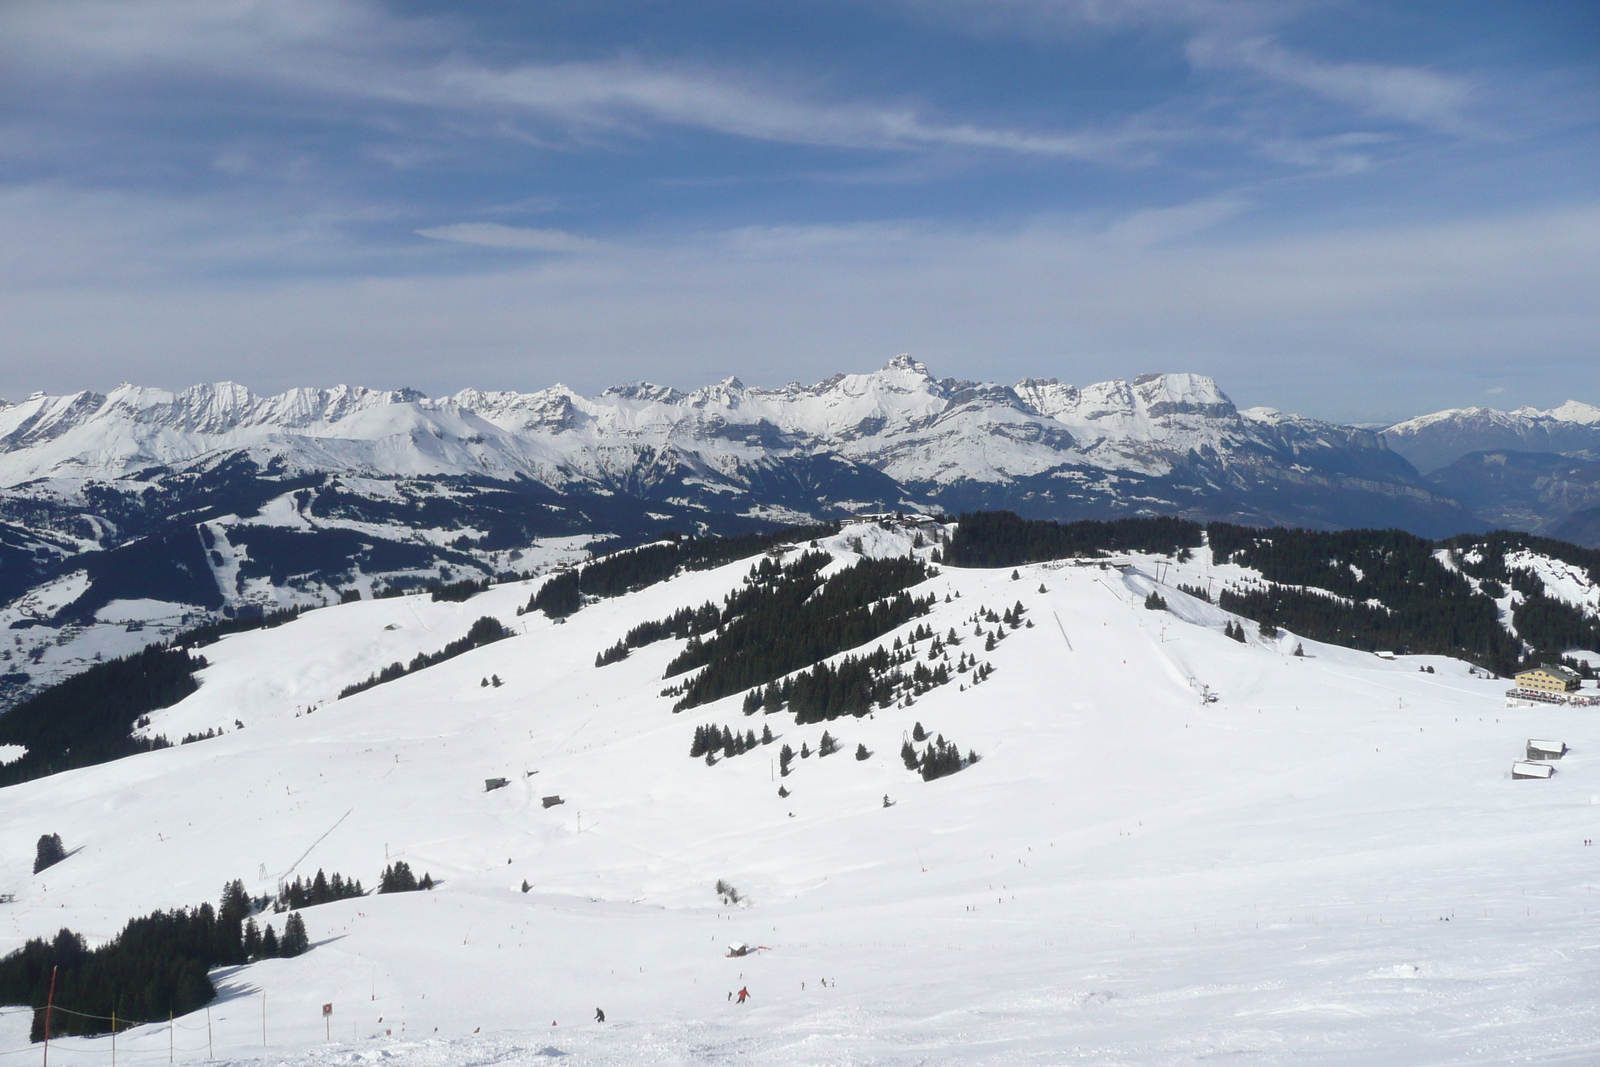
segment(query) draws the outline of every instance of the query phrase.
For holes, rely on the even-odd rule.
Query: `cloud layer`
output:
[[[534,389],[559,377],[586,389],[643,376],[689,384],[734,372],[754,382],[821,376],[911,349],[945,372],[974,378],[1051,374],[1084,381],[1156,368],[1209,370],[1243,399],[1338,416],[1377,417],[1470,400],[1501,384],[1518,403],[1599,397],[1593,300],[1600,257],[1596,61],[1553,22],[1475,8],[1436,15],[1408,5],[1276,0],[819,0],[761,6],[410,4],[361,0],[17,0],[0,8],[0,232],[0,393],[230,377],[264,388],[337,378],[442,390],[470,384]]]

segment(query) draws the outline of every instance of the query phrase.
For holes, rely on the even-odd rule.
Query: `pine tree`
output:
[[[905,767],[909,770],[916,770],[917,766],[917,754],[911,742],[908,740],[903,742],[902,748],[900,754]]]
[[[790,791],[784,785],[780,784],[778,791],[778,796],[781,798],[786,798],[790,795]]]
[[[241,880],[236,879],[225,884],[221,898],[218,914],[222,922],[240,922],[250,914],[251,908],[250,899]]]
[[[1144,608],[1151,610],[1167,610],[1167,603],[1163,597],[1156,591],[1152,590],[1147,596],[1144,602]]]
[[[268,923],[262,935],[259,956],[263,959],[279,957],[280,952],[279,940],[272,925]]]
[[[391,865],[385,868],[382,874],[378,891],[381,894],[386,893],[412,891],[418,889],[418,883],[412,870],[405,861],[396,861]]]
[[[764,724],[763,730],[760,742],[764,745],[770,744],[774,739],[770,729],[770,725]]]
[[[262,940],[261,932],[253,917],[246,921],[244,928],[243,941],[244,954],[248,960],[254,961],[262,958],[261,946]]]
[[[927,740],[927,735],[920,721],[914,724],[912,735],[912,739],[917,742],[921,742]]]
[[[832,753],[835,749],[835,741],[827,731],[824,731],[819,746],[818,752],[819,758],[824,757]]]
[[[780,751],[779,764],[780,776],[787,776],[790,772],[790,764],[794,757],[794,753],[790,745],[786,743]]]
[[[802,759],[810,758],[811,752],[807,744],[803,741],[802,746],[800,751],[800,755]]]
[[[1300,657],[1304,657],[1306,654],[1303,647],[1303,644],[1297,643],[1296,647],[1293,653],[1294,656]]]
[[[310,945],[303,918],[298,911],[288,915],[279,948],[279,955],[286,958],[296,957],[309,950]]]
[[[66,854],[60,834],[52,833],[43,835],[37,841],[36,854],[33,870],[36,874],[61,861],[65,858]]]
[[[870,754],[863,743],[859,743],[855,755],[856,761],[864,761],[870,758]]]

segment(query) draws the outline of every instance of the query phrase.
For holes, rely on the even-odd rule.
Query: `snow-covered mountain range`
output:
[[[1400,422],[1382,431],[1390,447],[1408,459],[1425,474],[1449,465],[1469,453],[1498,450],[1564,454],[1600,460],[1600,407],[1568,399],[1563,405],[1547,410],[1524,407],[1509,412],[1487,407],[1448,409]]]
[[[1527,407],[1508,412],[1484,407],[1445,410],[1407,420],[1383,431],[1388,445],[1416,465],[1431,486],[1461,503],[1492,526],[1537,532],[1587,545],[1600,545],[1600,407],[1571,400],[1548,411]]]
[[[0,703],[79,666],[89,654],[130,652],[145,624],[168,633],[205,617],[306,605],[431,582],[539,571],[599,540],[621,545],[666,532],[731,534],[864,512],[1008,509],[1028,517],[1068,520],[1154,514],[1309,528],[1397,527],[1437,537],[1509,522],[1548,533],[1535,511],[1563,521],[1585,500],[1580,474],[1566,473],[1566,490],[1511,493],[1487,471],[1424,479],[1401,451],[1461,420],[1446,412],[1378,433],[1259,408],[1239,410],[1211,378],[1194,374],[1148,375],[1079,387],[1033,377],[1008,385],[937,378],[919,361],[901,355],[877,371],[764,390],[731,379],[689,392],[640,382],[586,397],[560,385],[532,393],[465,391],[446,397],[346,386],[259,396],[236,384],[200,385],[179,392],[125,385],[104,394],[36,395],[0,409],[0,624],[15,630],[0,679]],[[1524,420],[1600,435],[1593,408],[1570,404]],[[85,644],[88,629],[112,635]]]
[[[1150,375],[1081,387],[1032,378],[1008,386],[934,378],[923,364],[901,355],[874,374],[838,375],[815,385],[754,389],[733,378],[689,393],[639,382],[586,398],[560,385],[530,394],[469,390],[444,398],[360,388],[300,389],[265,398],[228,382],[173,392],[125,385],[107,394],[39,395],[0,411],[0,486],[15,494],[54,492],[66,500],[86,486],[144,479],[153,471],[196,471],[230,458],[287,475],[326,474],[375,478],[449,477],[532,482],[560,492],[618,492],[714,511],[759,516],[776,509],[807,513],[886,507],[944,508],[1026,502],[1024,510],[1057,516],[1174,510],[1202,516],[1340,526],[1375,516],[1441,533],[1469,520],[1447,500],[1434,496],[1374,433],[1259,409],[1240,412],[1209,377],[1191,374]]]

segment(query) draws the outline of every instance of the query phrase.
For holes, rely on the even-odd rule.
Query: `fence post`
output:
[[[207,1017],[208,1047],[208,1060],[214,1059],[214,1055],[212,1043],[212,1036],[211,1015],[209,1006],[208,1004],[206,1009]]]

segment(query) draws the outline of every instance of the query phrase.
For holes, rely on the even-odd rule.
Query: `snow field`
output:
[[[220,973],[210,1023],[217,1058],[295,1063],[662,1063],[1192,1063],[1226,1054],[1247,1063],[1592,1062],[1600,1050],[1594,896],[1600,738],[1593,709],[1503,709],[1502,688],[1441,657],[1377,658],[1292,638],[1240,644],[1221,636],[1225,613],[1174,588],[1218,577],[1203,553],[1186,565],[1140,558],[1131,570],[1041,566],[983,572],[946,568],[923,588],[941,601],[925,623],[997,668],[991,680],[961,693],[967,675],[903,708],[797,728],[788,715],[743,717],[737,696],[674,716],[660,673],[679,645],[662,641],[600,670],[592,660],[636,623],[722,594],[740,582],[749,560],[588,606],[564,624],[514,613],[534,584],[500,586],[461,605],[410,597],[333,607],[209,646],[201,690],[151,724],[169,736],[242,718],[247,730],[5,790],[0,815],[0,933],[5,950],[66,925],[97,941],[138,912],[214,900],[233,876],[258,893],[319,867],[373,883],[388,858],[444,880],[437,891],[339,902],[305,910],[313,952]],[[340,702],[330,697],[384,663],[441,647],[486,613],[527,632]],[[900,742],[916,721],[983,757],[961,773],[926,784],[899,763]],[[708,766],[687,754],[696,723],[762,730],[778,735],[774,745]],[[1572,749],[1549,782],[1508,780],[1526,737],[1563,738]],[[985,654],[967,619],[981,605],[1000,612],[1020,599],[1031,622]],[[163,1024],[118,1036],[118,1061],[160,1063],[169,1038]],[[825,728],[842,743],[837,755],[796,760],[781,800],[774,765],[780,744],[816,746]],[[65,1039],[50,1051],[68,1066],[109,1063],[109,1040]],[[35,839],[51,831],[79,853],[37,877],[28,873]],[[846,560],[852,533],[871,555],[906,549],[892,534],[855,528],[825,544]],[[204,1058],[204,1011],[173,1033],[185,1063]],[[720,877],[738,887],[748,906],[724,907],[711,888]],[[1141,607],[1159,572],[1171,612]],[[769,947],[751,958],[723,958],[733,940]],[[724,999],[744,982],[756,999],[739,1009]]]

